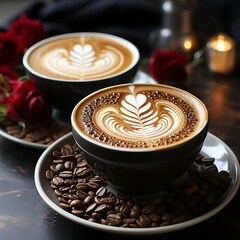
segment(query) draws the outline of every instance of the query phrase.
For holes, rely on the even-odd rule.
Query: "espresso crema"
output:
[[[52,40],[40,45],[32,51],[28,58],[28,62],[33,70],[45,76],[58,79],[69,80],[93,80],[107,78],[121,73],[130,68],[134,60],[134,51],[123,41],[114,38],[95,35],[79,35],[75,36],[71,36]]]
[[[190,94],[186,93],[175,88],[170,88],[163,86],[153,85],[151,86],[142,84],[128,85],[125,86],[108,88],[108,90],[100,91],[95,95],[88,97],[77,105],[77,109],[75,113],[75,118],[76,124],[80,130],[85,136],[89,137],[98,142],[112,146],[127,148],[147,148],[162,147],[179,143],[195,134],[207,123],[207,111],[202,102]]]

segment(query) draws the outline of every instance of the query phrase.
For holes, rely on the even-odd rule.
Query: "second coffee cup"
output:
[[[65,113],[70,113],[78,101],[90,93],[102,88],[118,84],[131,82],[138,69],[140,55],[138,50],[134,44],[122,38],[113,35],[101,33],[82,32],[78,33],[63,34],[45,39],[35,44],[27,50],[23,58],[23,64],[27,73],[35,82],[38,88],[47,95],[55,108]]]

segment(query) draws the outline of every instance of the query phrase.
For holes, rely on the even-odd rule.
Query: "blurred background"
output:
[[[68,32],[83,31],[97,31],[115,34],[123,37],[135,43],[143,55],[148,53],[155,48],[161,46],[162,38],[166,37],[166,31],[161,32],[162,28],[170,30],[167,34],[194,34],[198,49],[202,46],[209,37],[218,32],[223,32],[233,38],[236,42],[238,48],[240,43],[240,0],[46,0],[39,1],[35,0],[0,0],[0,30],[3,31],[7,30],[12,20],[18,17],[20,13],[25,12],[32,18],[37,18],[43,21],[49,36]],[[162,7],[165,3],[165,8]]]
[[[32,2],[31,0],[0,0],[0,24],[4,23],[8,18],[23,8],[28,4]]]

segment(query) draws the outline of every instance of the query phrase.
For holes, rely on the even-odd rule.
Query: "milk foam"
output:
[[[43,59],[44,65],[54,74],[59,74],[65,76],[69,78],[77,78],[81,80],[96,78],[110,75],[119,69],[121,69],[124,59],[123,54],[117,49],[111,46],[107,46],[103,49],[98,52],[94,49],[92,45],[88,44],[75,44],[69,52],[67,49],[60,48],[58,49],[53,49],[46,54]]]
[[[75,80],[92,80],[105,78],[113,76],[125,71],[130,67],[134,60],[134,51],[130,49],[130,47],[116,40],[105,37],[89,36],[82,35],[84,36],[78,36],[54,40],[39,46],[29,55],[29,63],[34,70],[42,74],[53,78]]]

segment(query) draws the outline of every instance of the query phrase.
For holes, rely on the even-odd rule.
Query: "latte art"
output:
[[[32,68],[41,74],[55,78],[77,80],[92,80],[110,77],[125,71],[133,62],[133,54],[127,47],[120,43],[111,39],[94,36],[79,36],[65,39],[59,39],[40,46],[33,51],[29,57],[29,62]]]
[[[131,95],[127,95],[125,99],[120,102],[120,108],[116,109],[115,107],[107,106],[102,107],[96,114],[95,117],[97,120],[95,123],[97,127],[110,136],[114,136],[119,139],[131,141],[144,141],[147,145],[151,145],[155,142],[159,140],[160,137],[163,138],[176,132],[181,130],[186,122],[186,118],[180,109],[175,105],[167,101],[163,100],[158,100],[155,102],[149,102],[146,96],[142,94],[138,94],[137,96]]]
[[[178,96],[166,92],[151,90],[144,90],[144,87],[138,87],[137,83],[135,86],[129,86],[127,90],[110,93],[103,95],[91,101],[83,107],[81,112],[78,113],[79,121],[79,125],[88,136],[100,142],[113,146],[128,148],[148,148],[164,146],[174,144],[190,136],[198,128],[198,117],[195,107],[186,102]]]

